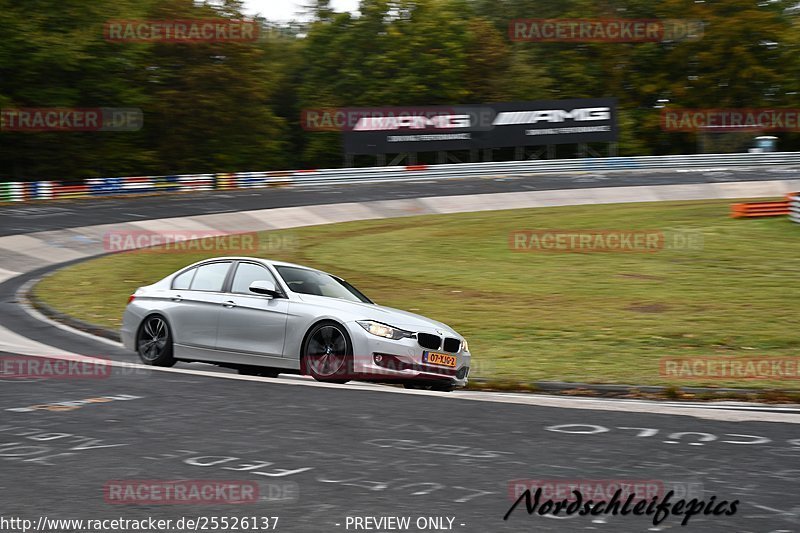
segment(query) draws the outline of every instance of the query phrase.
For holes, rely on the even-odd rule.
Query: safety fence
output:
[[[285,185],[298,186],[329,185],[353,183],[398,182],[426,180],[460,179],[471,177],[496,177],[585,172],[636,171],[664,169],[681,170],[719,170],[730,167],[758,167],[768,165],[797,166],[800,175],[800,152],[776,152],[770,153],[710,154],[667,156],[592,158],[424,165],[259,172],[251,172],[112,178],[90,178],[77,183],[65,183],[57,181],[0,182],[0,202],[17,202],[133,194],[155,194],[184,191],[202,191],[259,188]]]
[[[234,173],[141,177],[111,178],[89,178],[80,183],[66,184],[55,181],[17,182],[0,183],[0,202],[14,202],[36,200],[65,199],[134,194],[148,194],[187,191],[206,191],[240,189],[254,187],[264,187],[286,183],[285,176],[290,174],[285,172],[253,172],[251,173]]]

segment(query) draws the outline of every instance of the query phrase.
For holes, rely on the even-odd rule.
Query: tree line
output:
[[[0,42],[0,109],[35,108],[141,108],[144,122],[139,131],[45,132],[0,131],[0,180],[70,180],[92,177],[337,167],[343,165],[341,133],[306,131],[301,122],[302,110],[322,108],[447,105],[525,100],[613,96],[620,100],[620,156],[697,152],[700,140],[695,133],[665,132],[660,126],[660,108],[799,108],[800,12],[787,0],[362,0],[358,15],[332,12],[327,0],[312,1],[303,20],[278,24],[259,17],[260,37],[252,42],[113,42],[103,32],[109,20],[243,19],[241,0],[91,0],[0,0],[0,21],[5,33]],[[515,42],[509,38],[509,21],[528,18],[690,19],[704,21],[702,39],[627,43]],[[780,133],[780,150],[800,149],[800,134]],[[731,149],[741,150],[741,139],[722,136],[737,145]]]

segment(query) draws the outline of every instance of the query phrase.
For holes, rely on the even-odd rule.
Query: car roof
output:
[[[299,268],[312,271],[321,272],[325,274],[333,275],[318,269],[303,265],[288,262],[272,260],[267,258],[244,256],[227,256],[223,257],[211,257],[198,262],[190,266],[195,266],[210,261],[234,260],[245,261],[253,261],[275,266],[283,266]]]

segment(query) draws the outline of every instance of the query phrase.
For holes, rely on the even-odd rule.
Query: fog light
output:
[[[382,362],[383,358],[383,356],[379,354],[376,354],[374,357],[374,361],[379,364]]]

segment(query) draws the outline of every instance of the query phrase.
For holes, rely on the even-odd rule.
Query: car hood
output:
[[[350,301],[313,295],[297,294],[302,301],[330,309],[334,313],[345,313],[350,315],[350,320],[372,320],[414,332],[419,331],[429,331],[438,329],[449,335],[460,337],[453,329],[445,324],[417,314],[385,306]]]

